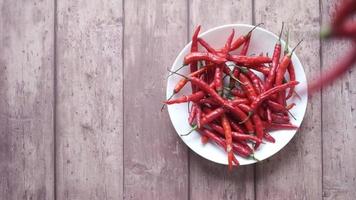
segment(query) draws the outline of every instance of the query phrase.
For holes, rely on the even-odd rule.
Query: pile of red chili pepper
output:
[[[229,169],[240,164],[234,155],[254,159],[253,153],[263,141],[275,143],[275,139],[268,133],[272,130],[298,128],[290,122],[289,110],[296,104],[287,104],[287,100],[295,94],[294,89],[297,84],[294,68],[291,57],[295,48],[289,52],[287,47],[282,53],[281,42],[282,28],[279,38],[276,42],[272,58],[262,54],[255,56],[247,56],[254,28],[246,34],[234,39],[235,33],[233,29],[224,46],[218,49],[214,48],[202,38],[198,37],[200,26],[198,26],[193,34],[190,54],[185,55],[183,67],[189,65],[191,74],[185,75],[171,71],[171,75],[179,75],[183,78],[175,86],[172,97],[163,102],[168,105],[173,104],[190,102],[191,104],[188,122],[192,126],[192,130],[199,132],[203,143],[210,141],[215,143],[227,152],[228,163]],[[184,86],[190,82],[192,89],[192,94],[172,99],[175,94],[179,93]],[[234,53],[236,49],[240,49],[239,53]],[[201,44],[203,51],[198,50]],[[262,79],[257,73],[263,74]],[[289,81],[285,78],[288,73]]]

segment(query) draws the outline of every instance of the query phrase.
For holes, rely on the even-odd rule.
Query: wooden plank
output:
[[[187,29],[187,1],[163,0],[154,0],[150,1],[125,1],[125,7],[124,66],[124,92],[124,119],[124,149],[125,185],[124,190],[125,198],[130,199],[188,199],[188,171],[187,148],[179,139],[172,126],[166,111],[160,113],[161,103],[165,96],[167,67],[172,65],[175,58],[186,43]]]
[[[53,27],[54,19],[53,14],[54,4],[53,0],[19,1],[0,1],[0,97],[0,199],[12,200],[23,199],[54,199],[54,166],[53,157],[54,153],[53,144],[54,140],[53,123],[53,107],[54,93],[53,87],[54,55],[53,51],[54,37]]]
[[[75,1],[58,0],[57,7],[58,26],[57,37],[57,92],[57,153],[57,199],[123,199],[123,150],[122,146],[123,134],[123,110],[122,91],[123,75],[122,66],[123,6],[122,1],[115,0],[97,1],[87,1],[83,0]]]
[[[356,77],[355,69],[351,69],[344,77],[336,82],[330,87],[323,89],[322,96],[322,118],[323,142],[323,195],[324,199],[336,200],[340,199],[356,199],[356,193],[355,189],[356,183],[356,172],[355,168],[356,162],[355,153],[356,149],[355,145],[356,141],[356,113],[355,109],[356,95]],[[334,62],[343,58],[346,54],[350,45],[346,42],[334,41],[324,41],[322,44],[322,69],[325,70],[333,66]],[[322,22],[326,25],[330,21],[330,13],[335,11],[336,4],[341,1],[331,0],[321,0]]]
[[[231,173],[228,173],[226,166],[216,164],[202,158],[194,153],[190,153],[190,199],[254,199],[254,166],[242,166]],[[195,1],[190,1],[190,36],[198,24],[202,24],[202,32],[210,28],[231,23],[252,23],[252,1],[246,0],[235,1],[231,0],[222,2],[217,0],[199,0]]]
[[[256,199],[321,199],[322,193],[321,189],[322,182],[321,178],[322,174],[321,157],[321,124],[320,120],[321,114],[321,102],[320,95],[316,94],[309,100],[307,112],[301,128],[295,137],[281,152],[269,159],[257,165],[256,172]],[[309,1],[298,0],[294,1],[285,1],[281,0],[273,1],[264,0],[262,1],[255,1],[255,13],[256,23],[264,22],[266,28],[278,34],[283,20],[291,31],[291,46],[294,46],[300,39],[305,38],[302,44],[296,51],[304,67],[308,78],[311,78],[311,74],[316,74],[320,71],[319,46],[319,1],[315,0]]]

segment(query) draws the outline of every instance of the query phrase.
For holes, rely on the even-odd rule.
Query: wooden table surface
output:
[[[254,24],[263,22],[266,29],[278,32],[283,20],[290,28],[292,45],[304,37],[304,41],[297,52],[309,78],[327,68],[337,56],[346,52],[348,44],[320,40],[318,35],[322,24],[327,24],[336,0],[297,0],[293,1],[245,0],[85,0],[0,0],[0,200],[34,199],[99,199],[250,199],[330,199],[351,200],[356,199],[356,74],[352,69],[343,78],[310,99],[306,116],[301,129],[296,136],[281,152],[269,159],[255,165],[244,166],[228,174],[226,167],[212,163],[191,152],[179,139],[169,120],[167,112],[160,112],[161,102],[165,98],[166,68],[172,64],[177,54],[189,40],[192,30],[200,23],[204,30],[220,25],[232,23],[243,23]]]

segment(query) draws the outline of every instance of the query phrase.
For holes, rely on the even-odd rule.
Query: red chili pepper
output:
[[[202,127],[201,126],[202,111],[200,106],[197,106],[196,111],[196,120],[198,128]]]
[[[225,133],[226,146],[226,150],[228,154],[228,161],[229,169],[232,170],[233,162],[233,158],[232,143],[232,132],[229,120],[225,114],[223,114],[221,118],[221,123]]]
[[[236,97],[238,98],[235,97],[234,99],[229,102],[234,106],[238,106],[236,105],[244,103],[242,104],[248,104],[249,102],[249,100],[245,98],[240,98]]]
[[[263,56],[256,56],[252,57],[236,55],[231,55],[229,59],[232,61],[236,62],[239,65],[258,65],[266,63],[270,63],[272,61],[271,58]]]
[[[289,129],[298,129],[298,127],[294,125],[290,124],[282,124],[268,123],[264,123],[264,126],[267,128],[265,129],[272,130]]]
[[[272,123],[272,114],[270,109],[268,107],[266,111],[267,111],[267,119],[268,123]]]
[[[196,115],[197,111],[197,105],[195,104],[193,104],[191,110],[190,114],[188,118],[188,122],[191,126],[192,125]]]
[[[232,120],[230,121],[232,129],[240,133],[246,133],[245,129],[244,131],[243,128]]]
[[[289,116],[285,116],[277,115],[273,113],[271,113],[272,122],[277,123],[289,123],[290,121]]]
[[[238,97],[242,98],[246,98],[246,94],[242,89],[238,88],[234,88],[231,90],[231,94]]]
[[[284,56],[280,64],[279,65],[276,75],[275,85],[277,86],[282,84],[284,79],[284,76],[287,70],[288,66],[292,63],[291,61],[291,57],[293,53],[297,46],[301,45],[302,39],[294,48],[292,51]],[[285,103],[286,96],[285,95],[285,91],[281,91],[279,94],[278,101],[279,103],[284,105]]]
[[[259,72],[260,72],[266,76],[269,74],[270,70],[270,68],[265,66],[262,64],[260,65],[255,65],[257,66],[251,65],[245,67],[250,68]]]
[[[254,123],[256,131],[256,134],[257,138],[262,139],[262,138],[264,134],[264,127],[262,122],[259,116],[260,115],[254,114],[252,115],[252,119]],[[239,107],[246,112],[249,112],[251,109],[248,105],[242,104],[240,104]],[[261,143],[256,142],[255,147],[253,148],[257,149],[260,144]]]
[[[223,114],[225,113],[225,109],[222,107],[220,107],[208,113],[203,118],[202,116],[201,122],[201,126],[207,125],[208,124],[213,121],[217,119]],[[248,103],[248,100],[246,99],[235,99],[229,102],[229,103],[233,105],[231,106],[235,106],[241,103]]]
[[[198,38],[198,42],[210,53],[212,53],[216,55],[219,53],[212,47],[203,39],[202,38]]]
[[[242,83],[243,83],[242,86],[241,86],[246,94],[246,95],[251,102],[255,100],[257,98],[257,94],[254,88],[254,87],[248,77],[246,76],[242,73],[241,72],[239,78]]]
[[[282,27],[280,32],[279,37],[275,45],[274,52],[272,58],[272,66],[270,70],[266,80],[265,83],[265,87],[264,85],[265,90],[269,90],[272,87],[275,80],[277,68],[279,64],[280,57],[281,51],[281,36],[283,31],[284,23],[282,23]]]
[[[279,112],[286,113],[287,111],[286,107],[285,107],[282,105],[278,103],[271,100],[267,100],[266,102],[269,108],[274,111],[277,112]]]
[[[197,42],[198,35],[200,31],[201,26],[199,24],[195,31],[192,37],[191,52],[197,52],[198,50],[198,40]],[[196,71],[197,69],[197,62],[193,62],[191,63],[190,64],[190,71],[191,73]],[[192,84],[192,89],[194,93],[196,90],[194,86]]]
[[[257,94],[259,94],[264,91],[264,84],[263,86],[262,81],[255,73],[254,74],[251,70],[247,69],[245,74],[246,74],[249,79],[250,79],[253,84],[253,86]]]
[[[265,132],[264,137],[268,142],[275,143],[275,141],[274,137],[273,137],[267,132]]]
[[[298,84],[300,82],[294,81],[290,81],[290,82],[274,87],[260,94],[254,102],[252,102],[251,107],[251,112],[255,112],[258,107],[259,107],[261,103],[272,95],[276,93],[286,89],[292,86],[294,86]]]
[[[251,157],[251,156],[253,153],[253,151],[251,151],[240,143],[233,143],[232,145],[233,151],[237,154],[242,157],[247,158]]]
[[[246,35],[243,35],[239,37],[233,42],[231,46],[230,51],[234,51],[235,50],[241,46],[243,44],[249,39],[250,39],[251,35],[253,31],[254,30],[259,26],[263,24],[264,23],[259,23],[261,24],[258,24],[251,29]]]
[[[300,45],[303,40],[301,40],[294,48],[291,52],[284,56],[280,64],[279,65],[278,70],[276,74],[275,85],[277,85],[277,86],[282,84],[284,79],[284,75],[286,72],[288,67],[291,62],[291,57],[295,49]]]
[[[185,103],[189,101],[196,102],[203,98],[205,95],[206,94],[202,91],[198,91],[200,92],[197,92],[187,96],[185,95],[183,95],[183,96],[176,99],[173,99],[164,101],[164,103],[169,105],[174,104],[181,103]]]
[[[296,76],[293,63],[291,62],[288,67],[288,72],[290,77],[290,81],[294,81],[296,80]],[[286,99],[289,99],[293,95],[295,87],[293,86],[289,89]]]
[[[223,79],[223,74],[221,68],[221,66],[219,66],[215,68],[215,73],[214,82],[215,88],[218,94],[221,96],[223,92],[223,82],[222,77]]]
[[[207,137],[211,140],[213,141],[225,150],[226,150],[226,145],[227,147],[225,140],[221,138],[216,135],[212,132],[206,129],[202,129],[198,131],[203,135]],[[237,167],[239,164],[239,163],[235,157],[233,155],[231,158],[231,154],[227,154],[230,155],[229,160],[230,158],[233,162],[232,164],[236,165]],[[230,166],[230,163],[229,164]]]
[[[222,48],[222,53],[224,54],[228,54],[231,48],[232,41],[234,37],[235,33],[235,31],[233,28],[232,31],[230,35],[229,35],[227,40],[225,44],[223,50]]]
[[[246,134],[240,132],[236,132],[232,131],[232,137],[234,141],[251,140],[257,142],[262,142],[262,140],[254,136]],[[224,136],[225,133],[223,128],[220,126],[214,123],[209,124],[209,126],[215,131],[221,135]],[[232,124],[230,120],[230,124],[232,128]]]
[[[245,56],[246,56],[249,48],[250,40],[250,36],[245,42],[243,47],[240,53],[240,55]]]
[[[221,64],[226,62],[227,60],[225,58],[217,56],[217,55],[207,52],[194,52],[187,54],[184,58],[184,64],[189,64],[196,61],[203,60],[211,62],[217,64]]]

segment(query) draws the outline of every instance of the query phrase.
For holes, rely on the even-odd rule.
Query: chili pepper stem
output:
[[[287,110],[290,115],[291,115],[293,119],[297,120],[295,116],[288,110]]]
[[[288,55],[288,56],[292,56],[292,55],[295,50],[303,41],[303,40],[304,39],[300,40],[297,44]]]
[[[287,29],[286,38],[287,38],[286,41],[285,46],[284,53],[286,56],[289,52],[289,45],[288,47],[289,43],[289,28]]]
[[[175,71],[173,72],[178,72],[180,70],[184,67],[188,65],[186,64],[185,64],[180,67]],[[168,75],[167,78],[173,75],[174,74],[171,70],[167,70],[172,73]]]
[[[278,41],[279,43],[281,41],[281,37],[283,32],[284,26],[284,22],[282,22],[282,25],[279,36]]]
[[[246,34],[246,37],[250,37],[250,36],[255,29],[260,26],[264,24],[265,23],[260,23],[256,25]]]
[[[196,125],[194,125],[191,130],[187,133],[186,134],[182,134],[179,136],[186,136],[190,135],[193,131],[197,129],[199,127]]]
[[[167,69],[170,73],[175,74],[187,79],[188,80],[190,80],[190,78],[186,76],[176,72],[177,71],[172,71],[169,69]]]

